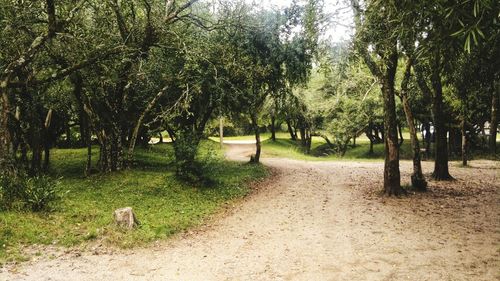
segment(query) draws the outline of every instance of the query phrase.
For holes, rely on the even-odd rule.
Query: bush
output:
[[[45,176],[39,176],[37,177],[28,178],[25,182],[23,196],[22,200],[25,204],[25,208],[29,209],[35,212],[49,210],[51,203],[56,201],[60,198],[57,192],[57,183],[49,177]]]
[[[47,176],[40,176],[32,177],[20,176],[12,177],[0,176],[0,209],[24,209],[36,212],[49,210],[53,202],[57,201],[60,197],[57,192],[57,182]]]

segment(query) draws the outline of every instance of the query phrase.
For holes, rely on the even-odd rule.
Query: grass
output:
[[[278,157],[291,158],[299,160],[316,161],[346,160],[367,161],[378,161],[384,159],[384,143],[374,145],[372,154],[369,153],[369,140],[363,136],[356,139],[356,146],[350,146],[343,157],[329,151],[325,139],[318,137],[312,137],[311,154],[306,154],[304,148],[300,145],[300,141],[293,141],[285,134],[280,134],[274,143],[269,139],[262,142],[262,149],[263,157]],[[400,148],[400,159],[407,160],[412,160],[412,151],[408,133],[403,133],[404,141]],[[500,150],[496,155],[483,151],[475,151],[472,155],[468,155],[470,160],[479,159],[500,160]],[[460,160],[460,156],[452,156],[449,160]],[[496,145],[500,146],[500,142]]]
[[[224,136],[224,140],[243,140],[254,141],[255,139],[255,135],[244,135],[242,136]],[[285,139],[290,137],[289,133],[280,131],[276,133],[276,138],[279,139]],[[260,137],[262,142],[266,140],[271,139],[271,133],[267,132],[265,133],[261,133]],[[212,136],[214,137],[209,137],[210,140],[212,140],[216,142],[220,142],[220,138],[217,136]]]
[[[154,145],[149,149],[138,149],[136,156],[137,161],[132,169],[105,175],[95,175],[86,178],[82,177],[85,160],[85,149],[53,149],[52,154],[52,168],[50,175],[55,178],[60,178],[60,187],[63,197],[53,212],[43,213],[20,212],[14,211],[0,212],[0,263],[24,259],[22,248],[27,245],[40,244],[52,244],[60,246],[84,246],[95,240],[108,245],[123,247],[140,246],[159,239],[163,239],[194,226],[199,225],[216,212],[226,203],[246,195],[251,191],[247,181],[267,176],[265,168],[258,165],[248,165],[222,160],[217,144],[210,141],[202,142],[199,157],[209,164],[205,167],[213,183],[209,186],[194,186],[177,180],[174,175],[171,144]],[[112,216],[113,210],[127,206],[132,206],[140,222],[140,226],[133,230],[126,231],[114,225]]]
[[[342,157],[335,153],[328,152],[328,147],[323,139],[318,137],[312,137],[311,154],[306,154],[304,149],[299,142],[288,139],[277,139],[275,143],[270,140],[263,141],[262,145],[263,157],[284,157],[302,160],[314,161],[337,160],[361,160],[365,161],[376,160],[384,159],[384,144],[378,144],[374,145],[373,154],[369,154],[369,142],[359,141],[357,140],[356,146],[348,148],[346,154]],[[409,141],[405,140],[402,145],[400,153],[402,159],[411,159],[411,149]]]

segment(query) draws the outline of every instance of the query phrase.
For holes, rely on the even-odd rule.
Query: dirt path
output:
[[[201,231],[174,239],[156,247],[126,251],[113,254],[96,255],[85,253],[78,257],[68,254],[57,258],[24,265],[15,274],[4,269],[0,274],[0,280],[242,280],[500,280],[500,165],[493,162],[472,162],[476,167],[464,169],[452,166],[451,171],[458,180],[450,184],[431,183],[431,192],[398,199],[387,199],[377,195],[384,163],[366,162],[310,162],[285,159],[264,159],[264,163],[278,172],[271,181],[263,183],[259,191],[245,200],[226,216]],[[231,145],[227,156],[242,159],[251,153],[253,146]],[[402,162],[403,178],[411,169],[410,163]],[[430,172],[432,163],[424,163],[425,171]]]

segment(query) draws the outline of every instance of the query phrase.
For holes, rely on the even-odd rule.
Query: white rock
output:
[[[124,227],[131,229],[137,226],[139,223],[131,207],[124,207],[126,208],[121,208],[114,211],[114,219],[117,224]]]

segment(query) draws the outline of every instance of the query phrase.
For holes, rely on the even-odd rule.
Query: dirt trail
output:
[[[458,180],[450,184],[431,183],[431,192],[398,199],[387,199],[377,195],[384,163],[374,162],[312,162],[283,159],[263,159],[264,163],[274,169],[278,175],[262,184],[259,191],[245,200],[227,215],[208,226],[207,230],[181,236],[156,247],[99,255],[84,253],[78,257],[68,254],[52,260],[45,260],[23,265],[14,274],[5,269],[0,274],[0,280],[243,280],[500,280],[500,166],[494,162],[471,162],[478,167],[463,169],[452,165],[451,172]],[[229,145],[228,156],[234,159],[243,159],[252,153],[253,145]],[[412,163],[402,162],[403,178],[407,178]],[[431,163],[424,163],[424,171],[431,172]]]

